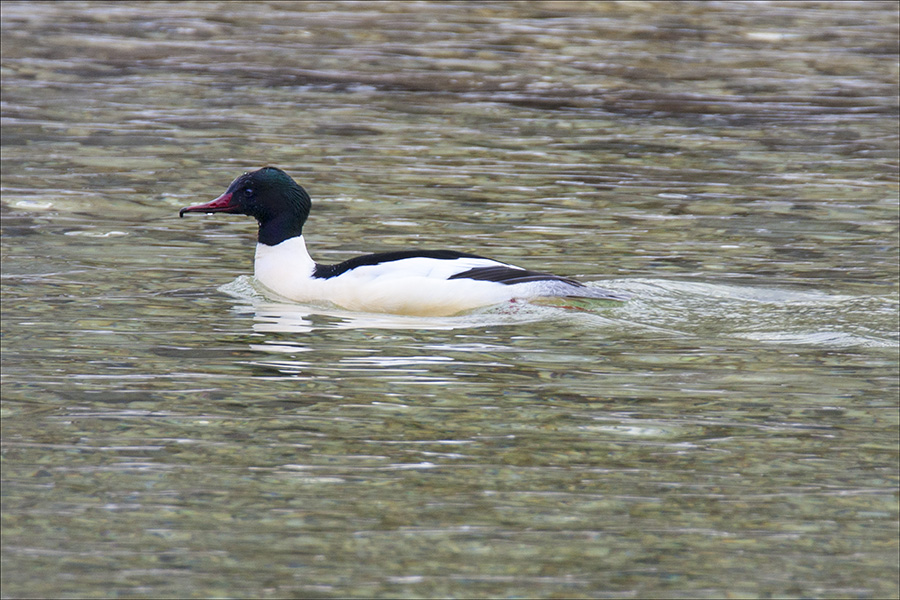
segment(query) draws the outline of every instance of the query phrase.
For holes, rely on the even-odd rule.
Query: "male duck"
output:
[[[541,297],[578,297],[620,301],[626,300],[627,296],[583,284],[574,280],[545,273],[532,271],[472,254],[448,250],[412,250],[363,255],[335,265],[316,264],[309,254],[301,231],[310,213],[311,201],[307,192],[282,170],[271,166],[241,175],[235,179],[224,194],[210,202],[181,209],[179,215],[190,212],[243,214],[254,217],[259,225],[255,262],[255,277],[260,284],[281,297],[298,302],[326,301],[350,310],[433,316],[451,315],[467,310],[514,300]]]

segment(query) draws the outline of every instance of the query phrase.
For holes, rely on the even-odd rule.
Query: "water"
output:
[[[3,597],[220,596],[897,597],[898,591],[898,253],[897,16],[895,3],[444,3],[164,4],[2,3],[2,268]],[[520,303],[441,319],[377,315],[274,302],[257,292],[252,282],[253,223],[224,215],[178,220],[178,208],[216,197],[239,172],[265,164],[282,166],[310,191],[315,205],[306,232],[314,257],[329,263],[363,252],[415,247],[471,251],[633,294],[629,303]]]

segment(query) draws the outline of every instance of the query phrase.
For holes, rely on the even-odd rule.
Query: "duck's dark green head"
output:
[[[307,192],[282,170],[274,167],[265,167],[255,171],[244,173],[233,181],[224,194],[208,203],[182,208],[179,213],[182,218],[185,213],[193,212],[242,214],[254,217],[259,223],[259,242],[268,245],[276,245],[287,239],[301,235],[303,225],[308,217],[312,202]]]

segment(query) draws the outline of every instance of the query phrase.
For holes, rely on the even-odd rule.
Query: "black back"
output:
[[[411,258],[421,257],[442,260],[452,260],[462,258],[471,258],[489,260],[477,255],[449,250],[407,250],[358,256],[335,265],[317,265],[312,277],[325,279],[336,277],[357,267],[376,265]],[[496,282],[508,285],[537,281],[548,280],[562,281],[577,287],[585,287],[581,283],[574,280],[550,274],[500,265],[494,265],[485,267],[478,267],[453,275],[447,279],[467,279]]]
[[[445,260],[452,260],[460,258],[469,258],[484,259],[484,257],[471,254],[448,250],[408,250],[362,255],[334,265],[317,265],[312,277],[321,278],[330,278],[338,276],[357,267],[374,265],[411,258],[421,257]]]

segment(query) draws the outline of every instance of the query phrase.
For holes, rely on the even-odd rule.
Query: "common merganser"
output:
[[[301,231],[310,213],[311,200],[307,192],[282,170],[271,166],[237,176],[223,195],[207,203],[181,208],[179,217],[189,212],[242,214],[254,217],[259,225],[254,267],[256,280],[265,288],[286,299],[302,303],[326,301],[348,310],[430,316],[447,316],[480,307],[536,297],[575,297],[623,301],[629,296],[586,285],[572,279],[525,269],[476,255],[449,250],[411,250],[362,255],[334,265],[317,264],[309,254]]]

